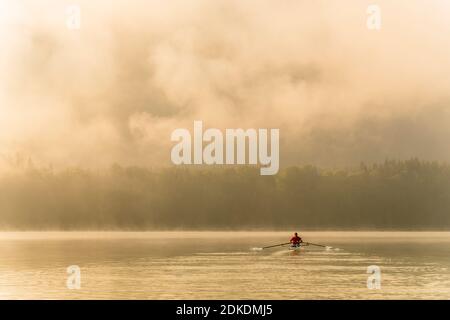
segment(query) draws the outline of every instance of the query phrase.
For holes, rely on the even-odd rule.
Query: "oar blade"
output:
[[[324,249],[329,250],[333,249],[333,247],[325,245],[312,243],[308,242],[307,244],[309,245],[321,247],[326,248]]]

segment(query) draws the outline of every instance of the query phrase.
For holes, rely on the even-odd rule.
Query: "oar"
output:
[[[308,242],[305,242],[309,245],[318,246],[318,247],[331,248],[330,246],[320,245],[322,244],[316,244]]]
[[[274,245],[263,247],[261,248],[264,249],[271,248],[285,245],[290,244],[290,242],[286,243],[285,243]]]

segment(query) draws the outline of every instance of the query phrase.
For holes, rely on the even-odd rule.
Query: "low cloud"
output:
[[[449,5],[446,1],[378,1],[382,14],[381,31],[369,31],[366,26],[366,8],[371,2],[359,1],[289,1],[187,0],[161,1],[77,1],[81,9],[81,30],[68,30],[65,23],[67,2],[47,0],[43,1],[1,1],[0,31],[0,154],[5,161],[21,153],[41,165],[99,167],[116,163],[151,166],[170,164],[170,132],[178,127],[192,128],[193,120],[202,120],[206,126],[221,128],[280,128],[280,165],[312,163],[326,166],[347,165],[393,158],[416,157],[449,161],[450,115],[450,44],[448,36],[450,30]]]

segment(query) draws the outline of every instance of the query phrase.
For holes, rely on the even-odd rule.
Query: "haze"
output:
[[[1,1],[0,30],[0,153],[3,170],[7,170],[18,154],[41,166],[109,167],[113,162],[125,165],[154,166],[170,164],[170,131],[180,127],[192,128],[193,120],[202,120],[206,126],[220,128],[280,128],[280,166],[311,163],[322,166],[351,166],[363,161],[369,162],[416,157],[427,160],[449,161],[450,113],[449,109],[450,75],[449,6],[447,1],[376,1],[382,11],[382,27],[380,31],[369,31],[366,26],[366,8],[372,1],[297,1],[226,0],[120,1],[77,1],[81,8],[81,30],[69,30],[66,26],[66,1]]]

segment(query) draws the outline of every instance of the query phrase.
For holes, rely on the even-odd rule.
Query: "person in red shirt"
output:
[[[291,245],[297,247],[301,245],[299,244],[303,242],[301,238],[300,236],[299,238],[297,231],[292,238],[290,240]]]

